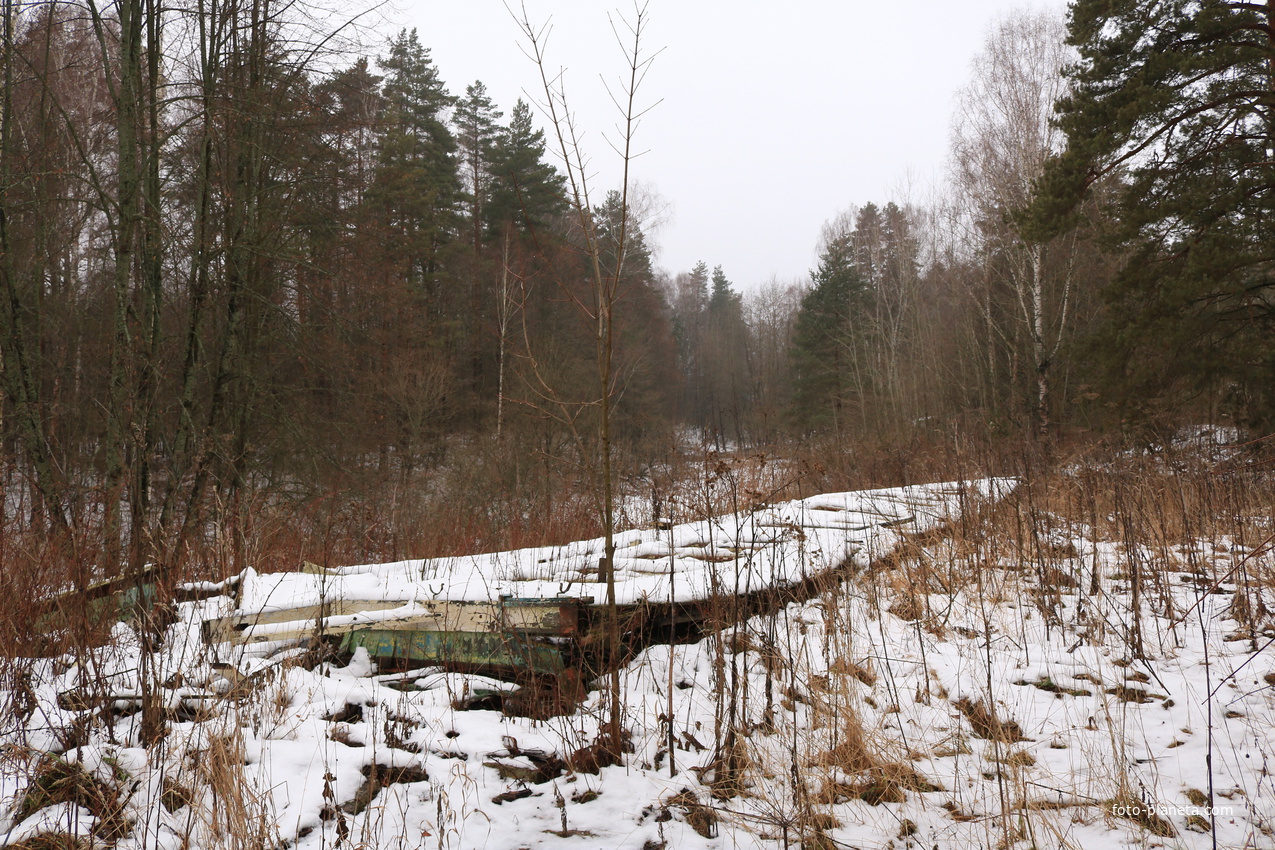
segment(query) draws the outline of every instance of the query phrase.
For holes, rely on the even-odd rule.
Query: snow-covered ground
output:
[[[588,750],[606,724],[604,692],[593,690],[573,714],[540,720],[462,708],[476,692],[511,689],[508,684],[431,669],[384,675],[361,653],[344,663],[319,660],[287,645],[202,646],[199,623],[236,608],[227,596],[183,605],[160,650],[144,660],[131,628],[120,625],[111,644],[90,658],[31,661],[4,679],[0,721],[0,844],[18,845],[43,832],[92,836],[120,847],[734,848],[739,847],[1212,847],[1257,847],[1275,847],[1271,731],[1275,716],[1275,631],[1246,633],[1233,618],[1237,587],[1226,580],[1237,562],[1269,557],[1222,540],[1180,546],[1156,584],[1143,583],[1135,618],[1128,564],[1131,551],[1073,523],[1034,568],[967,530],[911,536],[1007,493],[1005,482],[822,496],[659,531],[634,529],[619,538],[622,599],[668,598],[668,560],[673,557],[679,599],[719,586],[784,584],[853,559],[865,569],[813,600],[795,602],[690,644],[649,648],[622,670],[624,718],[632,749],[618,765],[597,767]],[[551,550],[345,568],[334,575],[244,576],[240,611],[309,604],[319,592],[372,601],[472,600],[480,594],[581,595],[602,548],[593,540]],[[136,698],[143,672],[169,707],[166,737],[144,748]],[[93,689],[112,697],[103,710],[83,700]]]
[[[663,530],[653,526],[620,532],[614,537],[618,604],[708,598],[727,575],[732,592],[744,593],[770,587],[787,586],[837,567],[857,555],[864,564],[872,551],[887,551],[903,533],[925,531],[959,512],[965,500],[978,500],[1013,489],[1010,480],[988,479],[975,482],[939,484],[824,495],[678,525]],[[352,566],[321,573],[249,574],[242,579],[239,612],[248,615],[319,604],[323,599],[372,602],[403,601],[404,607],[380,613],[381,617],[409,615],[435,601],[474,601],[500,598],[587,597],[603,603],[606,587],[596,579],[604,541],[599,538],[559,546],[459,557]]]

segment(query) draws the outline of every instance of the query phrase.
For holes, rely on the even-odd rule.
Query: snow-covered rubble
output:
[[[720,588],[722,575],[730,573],[732,591],[744,593],[771,587],[790,585],[837,567],[856,554],[864,564],[872,551],[888,551],[902,533],[927,530],[960,511],[964,500],[981,499],[1008,491],[1014,483],[1003,478],[823,495],[660,529],[656,526],[619,532],[614,538],[618,605],[636,604],[646,600],[702,600]],[[323,599],[375,602],[475,601],[500,598],[590,597],[601,604],[606,589],[598,580],[598,565],[605,547],[601,538],[558,546],[458,557],[351,566],[315,573],[248,574],[241,583],[240,614],[264,613],[320,604]]]

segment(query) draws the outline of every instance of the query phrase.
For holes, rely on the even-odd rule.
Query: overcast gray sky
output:
[[[811,269],[821,224],[849,205],[909,197],[923,202],[945,172],[953,93],[968,81],[970,63],[995,18],[1017,7],[1065,10],[1065,0],[907,0],[790,0],[764,3],[753,0],[650,0],[647,50],[660,51],[640,93],[647,105],[659,101],[639,128],[633,175],[666,204],[665,222],[654,235],[657,265],[674,273],[687,270],[699,259],[717,265],[740,287],[749,288],[774,276],[787,280]],[[506,116],[518,97],[541,99],[536,68],[521,52],[522,39],[502,0],[418,0],[395,18],[419,31],[452,95],[480,78]],[[625,62],[611,30],[607,10],[633,18],[633,6],[585,0],[525,0],[531,20],[552,25],[547,51],[551,67],[565,69],[568,96],[586,135],[597,195],[620,184],[618,156],[608,146],[618,115],[603,86],[603,78],[615,85]]]

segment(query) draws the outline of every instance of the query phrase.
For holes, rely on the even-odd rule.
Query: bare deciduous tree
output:
[[[604,553],[599,569],[606,586],[607,651],[603,662],[610,671],[609,747],[622,747],[621,705],[618,655],[620,642],[615,577],[613,568],[615,523],[612,421],[620,376],[616,371],[615,307],[622,293],[631,233],[630,169],[635,156],[634,139],[641,117],[654,106],[639,107],[638,90],[654,58],[642,43],[649,20],[646,5],[635,6],[632,20],[617,16],[611,26],[625,57],[625,69],[618,88],[610,93],[620,113],[618,124],[619,138],[611,142],[622,164],[621,186],[614,204],[606,204],[611,220],[605,221],[590,197],[589,171],[576,118],[569,105],[562,72],[551,73],[545,51],[549,28],[533,26],[524,4],[516,18],[541,77],[544,100],[539,104],[549,119],[550,132],[565,171],[568,204],[575,223],[587,267],[588,285],[583,293],[563,280],[559,286],[590,325],[596,360],[596,397],[584,405],[597,411],[597,452],[586,451],[584,435],[579,432],[580,406],[567,401],[533,362],[532,372],[541,402],[553,415],[570,428],[584,458],[592,455],[595,485],[603,525]]]
[[[1043,172],[1047,159],[1062,148],[1062,136],[1051,122],[1055,102],[1065,93],[1065,81],[1060,72],[1072,56],[1064,41],[1066,33],[1063,21],[1055,13],[1020,11],[1009,14],[992,27],[983,50],[975,60],[973,81],[959,93],[952,147],[953,177],[962,208],[960,220],[966,229],[965,242],[976,255],[985,274],[974,292],[989,326],[1008,343],[1018,357],[1029,358],[1034,378],[1034,417],[1037,430],[1043,435],[1050,429],[1051,363],[1067,334],[1074,279],[1075,233],[1065,234],[1045,243],[1027,238],[1017,218],[1029,205],[1034,184]],[[1020,325],[1011,328],[999,324],[990,300],[999,287],[1013,299]]]

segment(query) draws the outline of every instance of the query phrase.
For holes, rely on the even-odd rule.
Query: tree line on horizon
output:
[[[1018,11],[995,21],[956,101],[947,182],[938,201],[922,206],[898,202],[852,208],[826,224],[810,288],[802,297],[792,337],[792,422],[877,436],[923,426],[1044,439],[1079,430],[1145,439],[1187,424],[1228,422],[1260,436],[1275,422],[1275,97],[1275,7],[1227,0],[1155,4],[1073,0],[1066,22],[1048,12]]]
[[[3,1],[0,140],[0,361],[4,498],[15,527],[97,544],[101,563],[176,564],[223,526],[236,565],[251,561],[251,528],[267,505],[304,506],[367,528],[369,553],[406,552],[402,528],[367,505],[380,499],[402,504],[472,486],[476,505],[503,500],[521,522],[547,506],[586,457],[598,370],[579,304],[591,260],[532,106],[519,99],[506,117],[479,81],[452,95],[416,31],[400,31],[377,58],[334,61],[298,6],[266,0],[189,4]],[[685,443],[688,428],[709,448],[776,446],[830,433],[851,442],[969,433],[1040,440],[1082,428],[1104,433],[1204,419],[1264,427],[1272,420],[1272,179],[1275,174],[1275,24],[1268,11],[1240,2],[1163,3],[1147,18],[1136,3],[1077,0],[1066,24],[1044,13],[1017,12],[994,25],[957,103],[948,183],[936,203],[864,203],[827,222],[809,278],[738,291],[721,266],[658,271],[639,219],[613,192],[593,200],[598,261],[621,271],[613,385],[617,439],[636,471]]]

